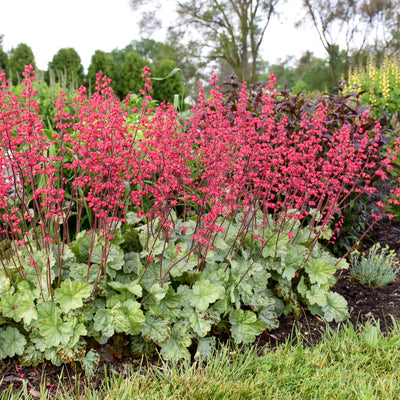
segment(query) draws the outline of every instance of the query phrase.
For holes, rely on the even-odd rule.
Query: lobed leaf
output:
[[[237,344],[243,343],[244,344],[249,344],[255,342],[256,336],[261,334],[267,327],[267,323],[262,320],[258,320],[256,314],[250,311],[244,311],[240,309],[234,311],[230,313],[229,317],[229,321],[231,325],[231,332],[234,339]]]
[[[172,327],[171,334],[167,343],[162,345],[161,346],[161,354],[163,358],[169,360],[190,359],[190,354],[187,348],[191,345],[191,340],[190,336],[187,331],[186,327],[181,323],[177,323]]]
[[[192,292],[189,299],[189,304],[193,307],[195,307],[197,311],[204,311],[208,309],[209,305],[222,297],[225,291],[224,287],[221,285],[212,284],[208,279],[203,279],[198,281],[193,285]]]
[[[183,315],[188,321],[190,326],[193,330],[199,337],[203,337],[207,335],[207,334],[211,329],[214,322],[204,311],[199,311],[195,309],[190,307],[186,307],[183,311]]]
[[[54,296],[57,301],[60,305],[61,310],[66,313],[72,310],[79,308],[83,306],[83,300],[91,296],[92,285],[88,283],[79,281],[72,281],[69,279],[65,279],[61,284],[60,288],[54,289]]]
[[[155,344],[161,345],[167,343],[169,339],[171,332],[172,327],[170,322],[161,316],[146,316],[145,321],[141,324],[142,330],[142,335],[143,339],[147,342],[152,340]]]
[[[92,349],[90,349],[86,354],[81,361],[82,366],[85,372],[86,378],[91,379],[94,375],[96,371],[99,364],[100,358],[100,356],[96,350]]]
[[[328,283],[331,278],[335,273],[336,269],[335,265],[329,262],[322,258],[310,258],[305,267],[305,271],[309,276],[310,281],[312,284],[316,283],[323,284]]]
[[[349,318],[348,306],[347,302],[344,297],[337,293],[333,292],[327,292],[327,305],[322,308],[324,318],[329,322],[333,321],[340,322],[345,320]]]
[[[16,355],[22,355],[24,351],[27,341],[25,337],[21,334],[17,328],[9,326],[4,330],[0,330],[0,358],[10,357],[14,357]]]

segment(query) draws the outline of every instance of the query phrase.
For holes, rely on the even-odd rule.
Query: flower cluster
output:
[[[73,100],[73,114],[67,113],[65,95],[61,92],[57,102],[56,131],[48,133],[43,129],[32,86],[34,71],[29,65],[24,75],[22,99],[18,99],[10,90],[4,72],[0,76],[0,170],[12,172],[0,176],[0,230],[9,241],[0,248],[0,253],[5,256],[9,242],[28,243],[33,233],[34,240],[49,252],[51,242],[59,249],[85,226],[103,236],[106,244],[112,239],[115,228],[123,222],[128,211],[135,211],[141,216],[162,221],[158,234],[167,239],[175,223],[173,215],[185,220],[196,214],[197,222],[193,233],[193,247],[206,251],[213,248],[216,234],[222,231],[221,220],[228,221],[243,213],[242,230],[238,233],[237,240],[255,224],[277,224],[283,228],[298,221],[321,233],[327,228],[333,215],[349,205],[350,194],[361,191],[374,192],[370,171],[384,178],[389,159],[377,164],[380,127],[377,123],[370,131],[363,129],[362,120],[357,124],[344,124],[331,135],[327,134],[327,111],[323,103],[314,112],[302,115],[300,129],[293,129],[285,115],[277,115],[275,104],[274,76],[263,91],[261,113],[254,115],[247,109],[248,91],[245,82],[241,86],[238,105],[233,109],[226,102],[215,75],[211,79],[212,90],[207,101],[201,86],[198,101],[188,122],[182,123],[174,107],[163,103],[154,110],[146,106],[151,102],[150,69],[144,68],[145,87],[140,122],[137,126],[126,126],[128,112],[139,113],[137,109],[129,110],[128,100],[120,102],[111,89],[109,79],[99,73],[96,84],[96,91],[89,99],[83,86]],[[256,220],[255,215],[262,211],[263,221]],[[9,196],[13,186],[16,197]],[[296,240],[289,231],[289,240]],[[59,265],[64,258],[59,254]]]

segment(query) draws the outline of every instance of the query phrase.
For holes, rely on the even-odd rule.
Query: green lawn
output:
[[[383,336],[376,325],[368,324],[356,331],[349,325],[345,325],[338,333],[328,327],[321,342],[314,347],[302,346],[302,337],[298,334],[296,339],[301,343],[295,346],[290,341],[272,350],[268,348],[261,349],[256,346],[241,348],[224,347],[207,363],[195,363],[191,365],[177,365],[165,364],[161,367],[152,365],[134,370],[128,367],[125,374],[110,371],[100,390],[88,389],[89,385],[74,385],[72,390],[61,389],[56,393],[49,393],[44,386],[40,389],[40,399],[169,399],[202,399],[206,400],[229,399],[319,399],[400,399],[400,325],[396,323],[391,335]],[[29,395],[27,389],[13,394],[11,386],[8,391],[1,395],[0,399],[39,398],[37,392],[35,397]]]

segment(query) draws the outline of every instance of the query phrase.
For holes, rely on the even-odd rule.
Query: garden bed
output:
[[[372,322],[379,321],[381,332],[386,332],[393,328],[392,317],[400,321],[400,277],[392,284],[382,288],[370,288],[362,285],[350,277],[348,270],[339,272],[338,282],[334,288],[334,291],[344,296],[348,302],[350,313],[350,321],[356,328],[368,321]],[[0,378],[3,382],[0,392],[12,383],[17,391],[25,384],[31,389],[32,398],[44,380],[47,388],[54,392],[60,384],[71,394],[77,390],[77,380],[81,379],[84,383],[84,371],[77,365],[69,365],[57,367],[48,363],[35,367],[21,367],[12,361],[8,361],[0,367]],[[339,329],[341,325],[334,322],[328,324],[321,318],[307,313],[299,320],[295,320],[293,314],[279,319],[280,324],[278,329],[261,334],[257,343],[261,351],[265,352],[265,346],[272,348],[283,344],[290,339],[297,329],[301,332],[305,345],[315,345],[320,339],[327,326]],[[100,386],[104,380],[104,366],[118,374],[124,374],[128,364],[135,369],[143,369],[144,365],[139,358],[132,358],[123,353],[124,343],[110,343],[111,349],[104,348],[104,355],[108,354],[109,358],[101,362],[97,372],[90,383],[90,387],[95,388]],[[161,367],[161,362],[157,357],[148,360],[151,364]],[[396,238],[387,236],[387,240],[394,242]],[[398,228],[397,224],[392,224],[391,228]],[[295,339],[292,345],[296,345]],[[116,354],[111,354],[117,350]]]

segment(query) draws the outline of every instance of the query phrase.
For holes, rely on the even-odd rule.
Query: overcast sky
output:
[[[0,34],[4,34],[3,43],[4,51],[9,51],[20,43],[25,43],[32,48],[37,65],[41,69],[46,70],[49,62],[59,49],[71,47],[75,49],[81,57],[83,65],[86,71],[90,63],[91,57],[96,50],[110,51],[117,48],[122,49],[133,40],[140,40],[139,29],[136,22],[141,17],[129,7],[129,0],[0,0]],[[290,55],[300,56],[305,50],[312,50],[316,56],[325,57],[324,51],[315,32],[312,27],[297,29],[293,28],[295,20],[301,17],[300,0],[288,0],[281,18],[273,21],[266,31],[261,57],[271,63]],[[154,39],[162,41],[163,35],[162,31],[154,35]],[[172,0],[165,0],[165,4],[171,3],[171,11],[176,3]],[[173,13],[166,14],[167,19],[174,18]]]

